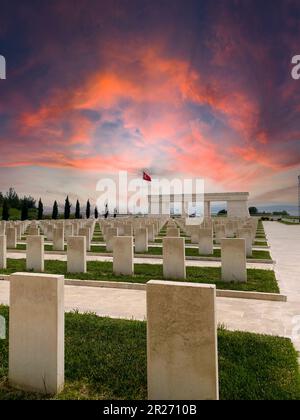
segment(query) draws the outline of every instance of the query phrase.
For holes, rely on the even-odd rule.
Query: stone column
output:
[[[248,206],[248,200],[242,199],[240,200],[228,200],[227,205],[227,211],[228,217],[237,217],[241,218],[248,217],[250,216]]]
[[[185,198],[183,194],[181,202],[181,216],[185,218],[188,217],[188,207],[187,209],[188,203],[185,202]]]
[[[44,394],[56,394],[62,390],[64,383],[64,277],[59,275],[53,275],[26,273],[16,273],[10,276],[10,307],[9,330],[9,382],[11,386],[27,391],[38,392]]]
[[[1,235],[0,238],[0,269],[6,269],[7,267],[7,248],[6,237],[5,235]]]
[[[162,195],[161,198],[161,214],[164,215],[170,216],[170,197],[167,195]]]
[[[247,282],[246,255],[246,248],[245,239],[221,239],[221,250],[222,272],[222,281],[227,282]]]
[[[26,257],[26,267],[27,271],[32,270],[39,273],[44,272],[44,236],[37,235],[35,236],[27,236]]]
[[[215,285],[162,281],[153,281],[147,282],[147,355],[148,377],[148,399],[153,400],[219,400],[218,375],[217,330],[216,311],[216,292]]]
[[[158,196],[152,196],[148,195],[148,212],[146,213],[153,215],[160,215],[161,213],[161,196],[157,195]]]
[[[204,201],[204,216],[205,218],[210,217],[211,217],[211,206],[209,201]]]
[[[133,249],[133,237],[121,236],[123,237],[114,236],[113,241],[113,270],[114,274],[119,275],[125,275],[132,276],[134,273],[134,265],[133,260],[134,256]]]
[[[185,238],[169,238],[165,237],[163,240],[163,274],[165,279],[171,279],[182,280],[186,279],[185,253]]]

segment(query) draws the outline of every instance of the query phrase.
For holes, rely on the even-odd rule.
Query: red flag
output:
[[[150,178],[150,174],[149,176],[146,172],[143,172],[143,180],[150,182],[152,181],[151,176]]]

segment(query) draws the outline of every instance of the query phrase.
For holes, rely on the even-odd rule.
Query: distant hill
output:
[[[293,216],[297,216],[298,214],[298,207],[295,205],[272,205],[268,206],[255,206],[258,208],[259,212],[267,212],[271,213],[284,210],[288,212],[289,214]]]
[[[253,206],[257,207],[258,211],[261,212],[271,213],[284,210],[288,212],[289,214],[293,216],[297,216],[298,214],[298,207],[295,205],[284,205],[286,204],[278,205],[255,205],[255,203],[250,202],[252,203],[248,206]],[[226,209],[225,204],[217,204],[212,203],[211,210],[212,214],[217,214],[220,210],[225,209]]]

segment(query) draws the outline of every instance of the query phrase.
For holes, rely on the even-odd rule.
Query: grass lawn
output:
[[[152,279],[163,279],[163,269],[162,265],[142,264],[135,264],[135,272],[134,276],[120,276],[113,274],[113,269],[112,262],[107,262],[91,261],[87,263],[87,273],[67,273],[67,263],[63,261],[51,260],[45,260],[45,272],[51,274],[63,274],[66,278],[88,280],[125,282],[136,283],[145,283]],[[216,284],[217,289],[266,292],[271,293],[279,293],[279,288],[275,276],[274,271],[270,270],[247,269],[248,279],[247,283],[225,283],[221,281],[221,267],[187,267],[187,282]],[[26,271],[26,259],[7,259],[7,269],[0,271],[1,274],[10,274],[16,272],[22,272]]]
[[[105,242],[103,237],[93,237],[92,242]]]
[[[65,388],[63,392],[50,399],[121,399],[147,399],[147,385],[146,322],[100,318],[92,314],[80,314],[74,313],[66,313],[65,324]],[[300,400],[300,385],[297,361],[297,353],[288,339],[237,332],[230,332],[220,328],[218,333],[220,398],[224,400]],[[10,388],[7,383],[8,367],[8,340],[0,340],[0,400],[35,399],[48,398],[37,394],[27,393]],[[7,307],[0,306],[0,313],[8,322],[9,311]]]
[[[253,245],[254,246],[268,246],[268,242],[265,242],[261,241],[263,242],[257,241],[255,241]]]
[[[180,237],[188,238],[189,236],[183,232],[181,232],[180,235]],[[165,237],[166,237],[166,233],[160,233],[159,232],[158,237],[162,237],[160,238]]]
[[[295,222],[283,221],[282,220],[278,222],[286,225],[292,225],[299,226],[299,222]]]
[[[15,249],[20,250],[26,250],[26,244],[17,244],[17,248]],[[53,245],[49,245],[47,244],[45,245],[44,246],[44,250],[47,251],[53,251]],[[64,249],[65,252],[67,250],[67,246],[65,244]],[[13,251],[13,249],[10,249],[10,251]]]
[[[213,257],[220,258],[221,256],[221,249],[214,249],[214,251],[212,255],[205,255],[199,254],[198,248],[185,248],[185,255],[188,256],[193,256],[197,257],[198,256],[209,257]],[[257,251],[253,250],[253,256],[247,258],[252,259],[271,259],[271,257],[269,251],[267,251],[261,250]],[[153,255],[162,255],[162,248],[158,247],[149,247],[148,250],[148,254]]]
[[[155,241],[155,243],[161,243],[163,242],[163,238],[156,238]],[[188,239],[186,236],[185,238],[185,242],[186,244],[190,243],[189,244],[191,243],[191,239]]]
[[[269,251],[260,250],[256,252],[254,249],[252,257],[247,257],[250,259],[271,259]],[[158,255],[162,255],[162,247],[148,247],[148,253],[143,253],[141,254]],[[204,257],[208,255],[200,255],[197,248],[186,248],[185,251],[186,256],[202,256]],[[91,252],[100,253],[106,253],[106,246],[91,245]],[[217,258],[221,257],[221,249],[215,249],[213,255],[209,255],[208,257],[217,257]],[[17,244],[17,250],[26,250],[26,244]],[[44,247],[45,251],[53,251],[53,245],[45,245]],[[65,245],[65,251],[68,249]]]

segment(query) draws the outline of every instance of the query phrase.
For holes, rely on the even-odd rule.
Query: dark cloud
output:
[[[30,165],[62,169],[110,171],[127,168],[131,171],[147,166],[155,174],[181,174],[203,176],[225,188],[257,189],[264,181],[267,198],[270,190],[270,174],[284,174],[300,165],[300,83],[291,79],[291,57],[299,52],[300,26],[300,5],[298,1],[284,0],[214,0],[79,0],[25,1],[1,1],[0,30],[0,53],[7,58],[7,80],[0,84],[0,165],[4,167],[26,167]]]

